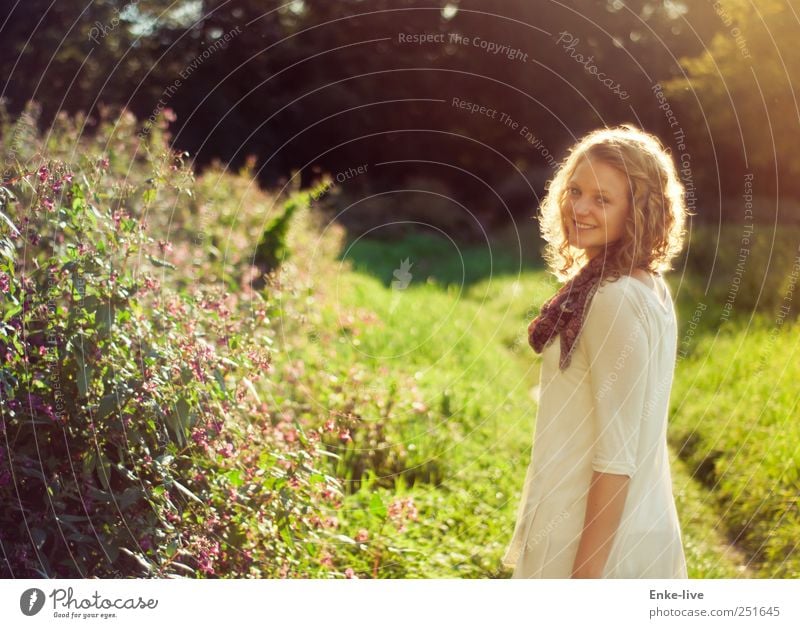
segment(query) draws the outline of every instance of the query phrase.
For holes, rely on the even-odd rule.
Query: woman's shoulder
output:
[[[618,301],[622,299],[634,300],[638,293],[635,285],[632,284],[633,281],[640,281],[628,275],[619,275],[619,276],[603,278],[599,283],[594,293],[593,300],[604,301]]]
[[[613,319],[619,321],[630,321],[633,315],[644,323],[646,317],[639,289],[631,283],[639,280],[627,275],[621,275],[616,277],[604,278],[596,288],[590,302],[587,307],[587,317],[606,319]]]

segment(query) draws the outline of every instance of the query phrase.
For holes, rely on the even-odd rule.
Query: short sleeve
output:
[[[648,378],[649,344],[640,303],[627,285],[618,280],[597,289],[589,305],[582,332],[588,356],[593,408],[592,414],[595,431],[595,439],[591,465],[594,471],[632,476],[636,468],[639,438],[644,411]]]

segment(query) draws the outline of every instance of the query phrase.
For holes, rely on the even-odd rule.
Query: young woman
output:
[[[513,537],[502,561],[517,578],[687,578],[687,569],[672,488],[666,436],[669,402],[676,357],[677,337],[675,312],[670,290],[661,273],[681,250],[687,213],[683,189],[670,156],[656,138],[630,125],[590,132],[573,147],[551,182],[539,211],[541,231],[547,243],[544,255],[553,273],[565,283],[529,325],[529,343],[542,357],[540,396],[533,445]]]

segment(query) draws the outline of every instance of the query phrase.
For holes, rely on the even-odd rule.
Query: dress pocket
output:
[[[514,572],[513,578],[542,578],[542,572],[545,566],[545,561],[550,550],[550,536],[546,534],[545,535],[530,539],[526,542]]]
[[[541,511],[537,528],[537,532],[532,532],[531,542],[538,540],[538,545],[542,546],[541,566],[539,578],[571,578],[572,571],[582,530],[582,526],[584,511],[579,505],[583,502],[579,500],[566,507],[559,507],[554,503],[551,508]]]
[[[539,507],[539,502],[534,502],[532,506],[527,503],[521,504],[520,511],[516,524],[512,539],[502,560],[503,565],[508,568],[514,568],[518,567],[520,562],[528,551],[527,544],[529,535],[531,528],[535,521]]]
[[[540,512],[537,506],[524,529],[523,547],[515,568],[512,578],[541,578],[550,544],[549,534],[545,530],[540,530],[535,527],[539,519],[536,515]]]

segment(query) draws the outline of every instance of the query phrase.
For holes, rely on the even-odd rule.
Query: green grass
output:
[[[470,286],[489,277],[517,275],[522,271],[541,268],[541,263],[530,259],[525,238],[532,237],[530,233],[524,235],[506,234],[482,245],[463,246],[445,238],[422,233],[409,236],[401,240],[379,240],[363,238],[351,241],[343,248],[339,257],[352,263],[354,270],[377,277],[388,288],[397,277],[393,274],[406,258],[412,262],[410,270],[414,284],[430,282],[440,286]]]
[[[536,411],[530,390],[538,383],[540,358],[527,346],[526,324],[555,286],[545,271],[529,268],[503,274],[472,272],[473,281],[463,289],[451,280],[458,275],[450,260],[435,268],[440,281],[430,282],[424,274],[414,278],[404,290],[392,288],[389,279],[395,259],[415,258],[420,249],[432,258],[434,252],[424,238],[388,245],[370,242],[355,257],[371,260],[363,272],[350,272],[343,266],[337,280],[336,297],[338,307],[368,309],[376,313],[381,323],[358,335],[358,346],[345,342],[337,354],[348,364],[356,361],[370,373],[387,366],[390,378],[417,387],[431,413],[405,425],[402,439],[428,459],[436,459],[442,478],[436,483],[418,483],[406,489],[418,506],[420,520],[394,541],[402,549],[393,560],[383,565],[381,574],[396,577],[506,577],[511,574],[500,566],[500,559],[513,530],[515,513],[529,457]],[[739,568],[746,559],[727,546],[718,493],[694,478],[682,460],[673,453],[673,477],[691,578],[734,577],[753,574]],[[698,407],[675,408],[670,442],[679,441],[687,426],[698,421]],[[478,269],[487,261],[481,251],[462,250],[464,267]],[[679,392],[691,381],[693,368],[685,361],[677,374]],[[365,495],[357,493],[348,497],[347,512],[357,513],[365,504]],[[695,398],[698,404],[712,394],[710,381]],[[357,515],[345,524],[356,530],[360,524]]]
[[[401,574],[405,577],[483,577],[497,574],[499,559],[513,527],[513,517],[529,455],[535,408],[529,393],[538,376],[538,364],[522,351],[515,352],[507,346],[524,328],[522,292],[516,297],[517,302],[506,313],[454,290],[444,291],[425,283],[396,292],[384,287],[379,280],[356,272],[341,275],[338,295],[344,307],[372,309],[383,323],[359,335],[359,347],[344,346],[339,354],[344,361],[358,360],[369,372],[388,365],[392,378],[410,381],[432,412],[409,425],[403,440],[426,459],[436,459],[443,475],[441,483],[415,485],[411,491],[420,513],[420,522],[409,528],[401,541],[422,553],[404,556]],[[353,496],[353,509],[362,496]]]
[[[800,470],[800,427],[796,422],[798,398],[796,383],[800,374],[797,357],[800,329],[796,323],[785,323],[782,328],[774,327],[765,317],[758,317],[750,324],[738,321],[726,334],[702,336],[690,356],[682,361],[673,392],[673,442],[693,474],[706,488],[728,533],[753,559],[751,566],[760,577],[796,577],[800,571],[800,558],[796,552],[800,529],[798,474]]]

